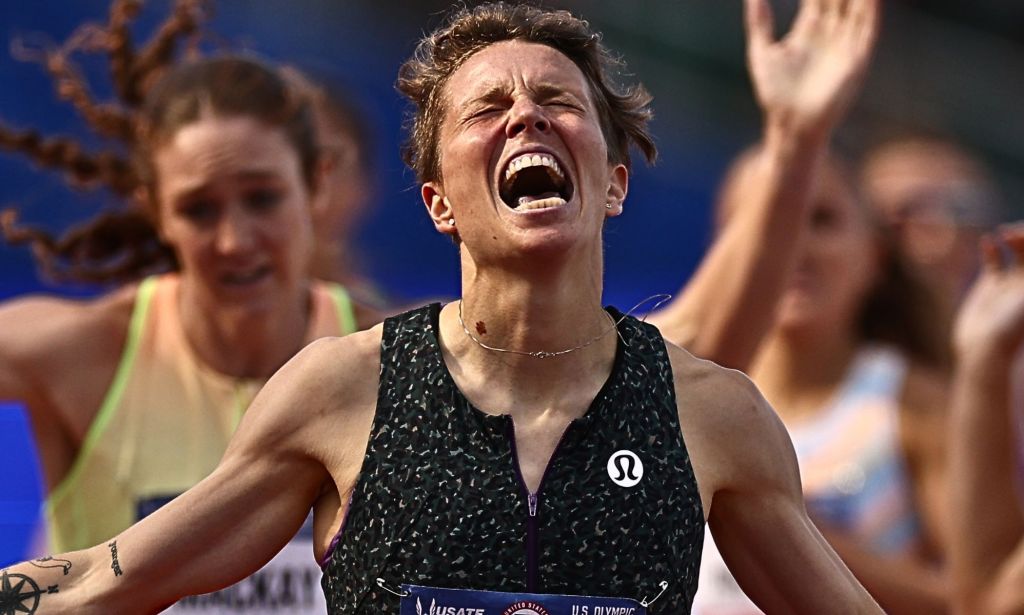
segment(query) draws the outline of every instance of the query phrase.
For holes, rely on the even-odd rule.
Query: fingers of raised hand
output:
[[[979,243],[981,262],[984,270],[995,273],[1018,269],[1024,266],[1024,221],[1004,225],[995,231],[982,237]]]
[[[877,34],[880,9],[880,0],[803,0],[801,7],[791,33],[795,38],[851,42],[870,49]]]
[[[748,39],[751,50],[769,45],[774,41],[774,21],[773,14],[769,0],[745,0],[745,21]]]
[[[986,271],[1000,271],[1003,267],[1003,260],[1000,248],[994,236],[990,235],[985,235],[980,240],[980,249],[982,265]]]
[[[824,4],[822,14],[822,22],[824,26],[828,31],[833,32],[840,29],[846,21],[847,13],[846,8],[849,0],[824,0]]]
[[[999,238],[1006,248],[1010,257],[1015,265],[1024,265],[1024,222],[1017,222],[1000,227],[998,232]]]
[[[851,32],[854,39],[860,46],[869,50],[873,47],[878,35],[879,29],[881,9],[881,0],[853,0],[853,5],[850,12]]]

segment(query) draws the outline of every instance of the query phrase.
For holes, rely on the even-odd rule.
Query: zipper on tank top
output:
[[[539,592],[539,523],[538,514],[541,500],[540,496],[549,470],[575,420],[571,421],[563,431],[544,469],[536,492],[531,492],[525,482],[523,477],[516,444],[514,420],[509,416],[509,436],[517,478],[522,490],[526,494],[528,515],[526,521],[526,557],[527,591],[533,593]]]

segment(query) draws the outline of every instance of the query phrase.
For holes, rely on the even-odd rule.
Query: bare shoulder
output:
[[[275,373],[258,395],[239,428],[239,433],[262,445],[287,437],[307,453],[333,450],[339,443],[338,438],[347,438],[349,433],[365,431],[354,426],[369,426],[375,408],[380,360],[381,324],[370,329],[339,337],[324,337],[312,342]]]
[[[15,299],[0,306],[0,398],[22,400],[33,412],[59,416],[79,437],[87,429],[114,375],[126,337],[137,288],[133,285],[95,299],[86,301],[39,296]]]
[[[720,366],[710,361],[698,358],[671,343],[666,343],[672,365],[679,413],[684,423],[700,430],[706,436],[713,436],[724,431],[733,437],[747,430],[784,429],[780,421],[752,381],[742,372]]]
[[[106,349],[112,348],[118,351],[123,343],[130,320],[137,288],[133,285],[92,300],[78,300],[49,296],[31,296],[14,299],[0,306],[0,334],[2,353],[10,358],[39,359],[88,349],[90,353],[78,354],[79,361],[84,356],[94,356]]]
[[[756,387],[745,374],[696,357],[671,343],[666,342],[673,371],[680,424],[703,497],[707,504],[715,492],[730,489],[742,490],[755,481],[782,481],[788,489],[796,475],[795,457],[787,431],[773,410]]]

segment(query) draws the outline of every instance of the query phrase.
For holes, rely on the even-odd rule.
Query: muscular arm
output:
[[[234,582],[257,570],[295,534],[325,486],[335,487],[320,452],[338,424],[333,415],[346,414],[342,393],[348,385],[345,373],[364,374],[367,370],[350,364],[371,362],[345,350],[348,338],[319,340],[302,352],[269,381],[251,406],[217,469],[192,489],[103,545],[59,556],[71,568],[42,568],[31,562],[12,567],[6,574],[30,577],[41,587],[55,586],[59,591],[41,596],[38,613],[152,613],[186,595],[208,592]]]
[[[739,370],[747,367],[774,317],[774,304],[795,264],[799,235],[815,189],[816,180],[832,131],[838,125],[862,81],[877,33],[878,0],[851,3],[844,13],[836,2],[805,0],[791,32],[782,41],[775,41],[769,0],[746,0],[748,64],[764,119],[764,136],[751,170],[723,192],[723,207],[730,212],[730,223],[725,227],[676,301],[649,318],[669,339],[700,356]]]
[[[678,350],[673,352],[680,416],[710,526],[722,556],[744,591],[766,613],[806,614],[835,613],[881,613],[876,604],[835,553],[808,518],[804,505],[795,455],[786,430],[754,386],[743,374],[698,361]]]

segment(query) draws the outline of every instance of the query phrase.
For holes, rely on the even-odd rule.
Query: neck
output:
[[[459,321],[458,304],[450,304],[441,315],[442,344],[456,380],[471,399],[486,410],[510,411],[513,415],[528,415],[563,406],[582,414],[593,395],[609,374],[614,360],[617,339],[611,319],[601,307],[600,273],[578,276],[565,272],[553,276],[548,268],[540,275],[524,276],[520,273],[485,272],[464,264],[462,312],[464,325],[476,340],[468,335]],[[556,356],[541,358],[517,353],[561,353]],[[564,398],[577,392],[586,403],[582,404]],[[502,352],[484,348],[482,345],[518,352]]]
[[[348,244],[330,237],[320,237],[317,241],[312,258],[311,272],[313,277],[317,279],[334,281],[347,285],[359,278],[355,268],[355,254]]]
[[[775,330],[764,342],[751,368],[751,376],[766,397],[784,419],[811,415],[824,408],[843,381],[858,347],[859,343],[851,331],[814,335],[800,335],[790,332]]]
[[[255,309],[225,307],[204,296],[200,289],[182,277],[177,298],[180,316],[187,342],[200,360],[213,370],[226,375],[240,378],[267,379],[301,348],[305,342],[310,313],[308,287],[303,287],[301,292],[293,293]]]

